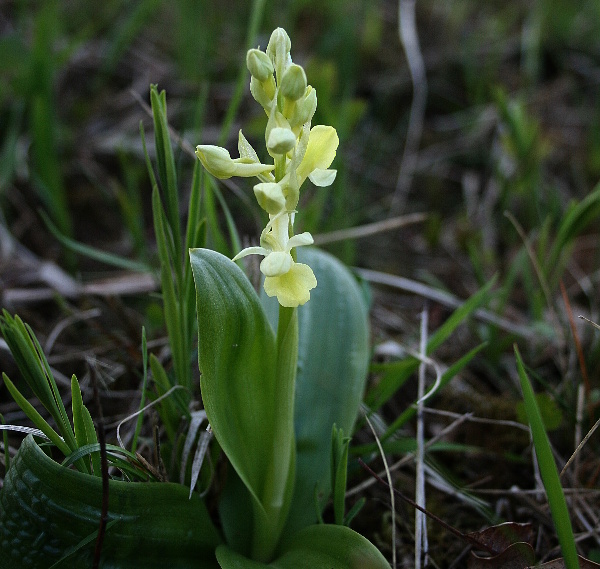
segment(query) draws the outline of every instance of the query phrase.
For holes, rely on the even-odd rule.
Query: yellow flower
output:
[[[243,250],[234,257],[234,261],[252,254],[257,254],[265,256],[260,265],[261,272],[265,275],[264,288],[268,296],[277,296],[280,305],[287,307],[296,307],[308,301],[310,297],[310,290],[316,287],[317,281],[311,268],[307,265],[295,262],[291,254],[292,248],[313,244],[313,237],[307,232],[289,237],[289,230],[290,214],[284,211],[274,215],[270,215],[270,221],[261,234],[261,247],[249,247]]]
[[[310,290],[316,287],[317,281],[311,268],[305,264],[293,262],[289,271],[285,274],[271,277],[265,277],[264,288],[267,295],[271,297],[276,296],[280,305],[286,307],[295,307],[305,304],[310,298]]]
[[[301,186],[307,176],[316,185],[322,187],[331,185],[335,179],[336,171],[328,169],[335,157],[339,141],[335,128],[323,125],[316,125],[311,129],[306,150],[301,162],[297,168],[296,173],[298,180],[298,185]]]
[[[305,303],[310,297],[310,290],[318,284],[310,266],[294,262],[293,248],[314,243],[310,233],[293,234],[293,225],[302,185],[308,177],[315,186],[324,187],[333,184],[337,171],[330,168],[340,142],[336,130],[330,126],[318,125],[311,128],[311,122],[317,106],[317,92],[308,84],[305,72],[301,66],[293,63],[290,54],[291,42],[285,30],[277,28],[272,34],[265,52],[255,49],[248,50],[246,62],[251,75],[250,92],[264,109],[268,117],[265,135],[267,151],[274,161],[274,165],[262,164],[256,152],[240,131],[238,143],[239,158],[233,160],[228,151],[218,146],[202,145],[197,147],[196,154],[206,170],[218,178],[225,179],[234,176],[249,177],[256,176],[261,183],[254,185],[254,193],[259,204],[269,215],[269,221],[260,238],[260,246],[246,248],[234,257],[234,261],[251,254],[264,255],[259,268],[265,277],[264,287],[268,296],[276,296],[282,306],[295,307]]]
[[[291,211],[296,209],[299,200],[300,188],[307,177],[317,186],[324,187],[331,185],[336,177],[336,170],[329,168],[335,157],[339,141],[335,128],[330,126],[318,125],[311,129],[308,123],[303,126],[292,158],[286,166],[286,174],[280,182],[281,186],[285,188],[286,198],[286,210]]]

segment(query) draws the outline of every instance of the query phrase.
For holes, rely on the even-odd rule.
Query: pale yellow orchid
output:
[[[329,168],[335,157],[339,141],[336,130],[330,126],[318,125],[310,129],[307,123],[301,132],[292,157],[286,164],[286,173],[280,183],[286,190],[286,207],[289,212],[296,209],[299,199],[300,188],[306,179],[308,177],[315,186],[324,187],[331,185],[335,179],[337,171]]]
[[[307,232],[289,237],[290,214],[284,210],[275,215],[270,215],[270,220],[261,235],[261,247],[249,247],[243,250],[234,257],[234,261],[249,255],[256,254],[265,256],[260,265],[260,270],[265,276],[264,288],[268,296],[276,296],[280,304],[287,307],[295,307],[303,304],[310,299],[310,290],[316,287],[317,281],[311,268],[307,265],[295,262],[290,251],[296,247],[313,244],[313,237]]]
[[[333,184],[337,170],[329,169],[335,157],[339,142],[336,130],[330,126],[317,125],[311,128],[311,122],[317,106],[316,92],[307,82],[304,69],[292,62],[290,54],[291,42],[285,30],[278,28],[272,34],[265,52],[255,49],[249,50],[246,61],[251,76],[250,91],[269,116],[265,133],[266,150],[274,161],[273,165],[261,163],[256,152],[240,131],[238,145],[240,158],[232,159],[227,149],[209,145],[197,146],[196,154],[207,171],[221,179],[237,176],[248,177],[255,176],[262,182],[255,185],[254,192],[259,204],[269,215],[269,222],[261,234],[260,246],[246,248],[235,256],[233,261],[255,253],[264,256],[259,268],[265,277],[264,288],[268,296],[275,296],[283,307],[296,307],[309,301],[311,291],[318,284],[310,266],[296,262],[292,251],[295,247],[313,244],[312,236],[307,232],[297,235],[293,235],[293,226],[301,186],[308,177],[315,186],[324,187]]]
[[[282,275],[271,277],[266,277],[264,283],[264,289],[267,295],[271,297],[276,296],[280,305],[287,307],[295,307],[305,304],[310,298],[310,290],[316,287],[317,281],[312,270],[308,265],[300,263],[294,263],[288,272]]]
[[[339,139],[336,131],[332,126],[316,125],[311,129],[306,150],[301,162],[296,171],[300,187],[307,176],[315,186],[324,187],[332,184],[336,175],[336,170],[328,169],[335,157],[337,148],[339,144]]]

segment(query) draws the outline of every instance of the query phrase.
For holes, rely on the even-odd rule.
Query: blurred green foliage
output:
[[[533,319],[540,322],[549,306],[543,286],[554,294],[581,236],[592,231],[598,218],[596,186],[600,173],[600,111],[596,79],[600,54],[600,6],[595,0],[549,0],[494,2],[425,0],[417,5],[417,25],[430,86],[419,160],[406,210],[430,212],[424,248],[405,246],[397,233],[381,234],[376,240],[335,242],[327,247],[348,263],[374,264],[396,273],[419,269],[419,278],[438,283],[452,280],[438,275],[438,266],[428,260],[447,247],[466,258],[459,273],[462,286],[472,292],[499,272],[495,309],[500,312],[515,303]],[[224,5],[206,0],[108,0],[100,4],[78,0],[19,0],[3,5],[0,49],[0,208],[9,228],[20,219],[20,207],[43,208],[61,234],[78,240],[119,243],[118,252],[150,264],[157,254],[147,237],[151,232],[150,189],[136,128],[145,111],[128,91],[133,88],[147,102],[147,85],[158,80],[169,96],[169,124],[191,144],[220,142],[232,148],[240,126],[252,141],[264,127],[265,116],[246,105],[248,76],[240,74],[239,62],[245,51],[253,3],[235,0]],[[296,54],[320,96],[315,122],[334,125],[342,141],[335,163],[338,177],[331,189],[307,189],[298,225],[316,234],[385,219],[397,179],[407,126],[412,89],[397,29],[397,4],[355,0],[265,0],[255,45],[266,45],[269,30],[282,25],[295,39]],[[257,212],[243,199],[251,193],[250,186],[222,186],[205,179],[201,186],[208,227],[207,243],[228,254],[237,240],[256,238]],[[173,163],[184,199],[193,182],[193,159],[178,142],[173,149]],[[495,363],[511,342],[486,331],[487,355]],[[510,211],[527,237],[527,244],[503,212]],[[597,340],[589,351],[590,364],[599,360],[600,345]],[[540,267],[543,283],[531,262],[531,250]],[[583,269],[598,265],[597,251]],[[473,180],[473,194],[467,196],[467,180]]]

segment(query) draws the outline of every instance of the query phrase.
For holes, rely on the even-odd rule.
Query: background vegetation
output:
[[[513,347],[517,342],[560,468],[600,417],[600,332],[578,315],[600,322],[600,3],[593,1],[550,0],[495,2],[423,0],[417,3],[416,21],[428,87],[421,128],[410,127],[414,88],[409,66],[420,54],[404,50],[398,32],[398,4],[392,0],[265,1],[258,42],[263,48],[273,27],[283,26],[293,40],[293,59],[305,65],[309,82],[317,89],[319,106],[313,123],[333,124],[341,137],[333,188],[307,190],[301,225],[347,263],[360,268],[371,298],[373,366],[365,403],[372,411],[390,463],[409,457],[392,471],[397,489],[414,495],[416,424],[411,406],[417,396],[416,370],[424,306],[432,345],[429,354],[442,374],[470,353],[468,365],[449,375],[443,389],[425,404],[424,435],[433,442],[424,458],[428,510],[466,533],[504,520],[534,523],[537,560],[556,557],[558,544],[532,456]],[[33,326],[68,399],[72,372],[81,379],[84,402],[92,399],[87,364],[92,359],[102,382],[101,396],[109,439],[114,439],[117,422],[138,408],[142,372],[141,329],[145,325],[149,349],[168,369],[171,364],[157,283],[151,191],[139,130],[140,120],[150,134],[149,84],[167,91],[169,122],[180,142],[174,153],[184,205],[196,160],[188,153],[197,143],[235,145],[240,127],[249,139],[259,137],[266,118],[250,98],[244,62],[251,3],[201,0],[13,1],[0,1],[0,304]],[[358,455],[381,470],[372,432],[361,423],[351,446],[350,503],[364,496],[367,504],[352,523],[391,558],[393,540],[400,560],[411,566],[415,534],[413,508],[398,503],[393,537],[388,493],[381,487],[360,485],[370,477],[356,463]],[[600,562],[597,434],[592,436],[562,477],[580,553]],[[206,194],[210,244],[228,255],[236,249],[231,219],[242,242],[255,240],[260,231],[259,209],[252,205],[250,185],[229,182]],[[464,563],[465,545],[434,522],[429,522],[429,558],[441,567]],[[27,423],[2,384],[0,410],[6,423]],[[448,317],[460,303],[483,289],[471,306],[448,329]],[[423,221],[393,228],[397,216],[424,212]],[[16,377],[11,357],[0,345],[0,369]],[[363,237],[351,228],[378,222],[378,231]],[[149,416],[142,436],[151,443],[153,420]],[[14,455],[20,439],[11,437],[9,452]]]

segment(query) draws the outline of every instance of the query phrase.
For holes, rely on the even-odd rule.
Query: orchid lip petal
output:
[[[266,276],[264,283],[264,288],[267,295],[271,297],[276,296],[280,305],[293,308],[306,303],[310,298],[310,290],[317,286],[317,281],[311,268],[307,265],[300,263],[294,263],[291,268],[286,274],[272,277]]]

